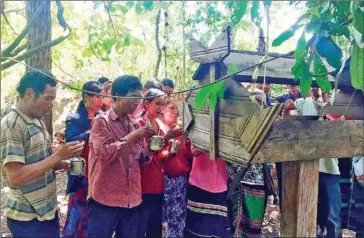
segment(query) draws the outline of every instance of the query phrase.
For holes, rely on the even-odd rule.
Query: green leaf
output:
[[[116,4],[115,7],[115,8],[119,9],[122,13],[126,14],[129,10],[128,8],[120,4]]]
[[[327,37],[321,37],[317,42],[316,47],[316,51],[323,57],[325,57],[328,64],[337,69],[341,67],[341,60],[343,56],[342,51],[331,38]]]
[[[141,15],[143,12],[142,8],[142,4],[143,3],[140,2],[136,3],[135,10],[135,11],[137,15]]]
[[[326,67],[320,57],[317,53],[315,53],[314,58],[314,74],[317,75],[327,74],[328,72],[328,71]],[[330,92],[332,88],[327,75],[324,76],[316,77],[316,80],[320,88],[326,93],[330,93]]]
[[[133,7],[134,3],[133,1],[128,1],[127,0],[126,5],[129,9]]]
[[[272,45],[274,47],[276,47],[280,45],[285,41],[289,39],[294,36],[294,31],[293,31],[290,29],[291,30],[287,30],[280,34],[277,38],[273,40]]]
[[[257,81],[258,76],[259,74],[260,68],[258,65],[254,70],[253,74],[252,75],[252,80],[253,82]]]
[[[154,3],[151,1],[147,1],[143,2],[143,7],[148,10],[152,10],[154,6]]]
[[[322,24],[320,18],[316,17],[313,17],[309,23],[307,24],[306,29],[307,32],[312,32],[316,33],[320,31]]]
[[[324,6],[321,12],[321,14],[324,14],[328,11],[331,4],[331,3],[329,0]]]
[[[86,58],[88,58],[92,56],[93,54],[89,47],[88,47],[84,49],[82,53],[82,56]]]
[[[209,98],[211,90],[212,90],[213,86],[214,85],[209,85],[200,89],[200,90],[197,94],[195,98],[195,107],[196,105],[195,117],[198,114],[205,104],[207,99]]]
[[[121,54],[123,50],[124,45],[124,41],[122,40],[118,40],[116,44],[115,45],[115,49],[117,53]]]
[[[216,108],[217,99],[220,99],[224,97],[225,87],[225,81],[224,80],[217,82],[217,83],[206,86],[200,90],[197,94],[195,98],[195,103],[196,109],[195,116],[198,114],[205,104],[208,99],[209,101],[209,105],[211,110],[214,111]]]
[[[300,83],[300,90],[303,97],[306,97],[308,94],[310,90],[312,82],[313,77],[312,76],[309,71],[309,65],[305,64],[303,71],[302,78],[301,76]]]
[[[101,6],[103,2],[101,1],[94,1],[94,9],[96,9],[100,6]]]
[[[102,45],[103,45],[103,47],[105,50],[106,51],[110,52],[112,47],[116,42],[117,41],[113,38],[112,38],[105,40]]]
[[[294,80],[296,81],[301,79],[303,72],[303,71],[305,67],[305,63],[303,59],[303,57],[300,61],[296,61],[295,65],[291,68],[291,72],[294,76]]]
[[[364,34],[364,2],[362,1],[351,1],[351,12],[353,16],[353,26],[362,34]]]
[[[358,30],[355,29],[357,28],[352,28],[351,30],[351,34],[353,37],[355,41],[359,46],[361,48],[363,48],[364,43],[363,36]]]
[[[327,22],[328,30],[329,30],[331,34],[336,35],[336,36],[343,35],[349,39],[350,39],[350,32],[347,26],[344,26],[340,24],[331,22]]]
[[[306,51],[306,45],[307,43],[305,37],[305,32],[303,32],[297,43],[296,47],[295,54],[296,61],[300,61],[303,57],[304,59],[304,54]]]
[[[364,93],[364,49],[360,48],[355,42],[353,46],[352,56],[350,64],[350,71],[352,86],[357,89],[362,90]]]
[[[124,38],[124,45],[126,46],[130,46],[131,42],[130,41],[130,36],[128,35],[127,34]]]
[[[217,99],[221,99],[224,97],[225,87],[225,81],[223,80],[214,84],[212,89],[210,93],[209,102],[210,109],[213,111],[215,111],[217,102]]]
[[[253,1],[251,9],[251,20],[259,27],[261,22],[261,18],[259,13],[260,5],[260,1]]]
[[[156,6],[161,9],[168,9],[168,8],[170,4],[169,3],[165,1],[160,1],[162,2],[156,2]]]
[[[246,11],[247,7],[248,1],[238,1],[231,17],[232,26],[234,26],[240,22],[240,21],[243,17]]]
[[[310,8],[313,7],[319,6],[321,4],[317,1],[307,1],[306,4],[306,6]]]
[[[239,70],[237,65],[229,65],[227,70],[227,74],[229,75],[234,73],[238,71]]]
[[[209,98],[209,103],[210,109],[211,111],[215,111],[217,102],[217,95],[215,94],[211,94]]]
[[[270,7],[272,3],[272,1],[263,1],[264,5],[266,5]]]

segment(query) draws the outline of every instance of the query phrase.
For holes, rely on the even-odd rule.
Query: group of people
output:
[[[31,71],[22,76],[17,89],[21,101],[1,120],[1,160],[5,171],[3,175],[9,183],[6,211],[7,223],[13,237],[130,237],[162,237],[162,228],[166,228],[168,237],[260,237],[263,219],[269,195],[275,195],[270,172],[270,165],[260,164],[252,165],[239,177],[242,168],[218,158],[214,161],[209,159],[209,154],[193,147],[190,139],[183,133],[177,102],[170,96],[174,89],[173,80],[167,78],[160,81],[152,78],[143,85],[138,77],[131,75],[123,75],[112,81],[104,77],[84,83],[82,90],[82,98],[75,112],[67,117],[65,131],[56,133],[57,139],[53,146],[42,119],[52,108],[56,93],[57,82],[50,72]],[[341,204],[340,177],[337,159],[320,160],[319,210],[318,223],[321,233],[329,237],[341,237],[340,215]],[[311,89],[311,96],[303,99],[296,86],[288,86],[289,93],[270,101],[270,85],[257,85],[256,98],[267,107],[276,101],[284,104],[284,114],[308,115],[316,114],[321,100],[326,100],[317,89]],[[69,197],[67,216],[64,227],[60,228],[56,194],[56,170],[71,171],[69,159],[81,156],[85,161],[85,173],[78,175],[68,173],[67,193]],[[351,208],[356,208],[353,225],[359,235],[363,230],[363,194],[363,189],[359,184],[363,177],[354,177],[356,190],[350,196]],[[355,163],[360,165],[362,158],[355,158]],[[238,175],[239,182],[232,186]]]

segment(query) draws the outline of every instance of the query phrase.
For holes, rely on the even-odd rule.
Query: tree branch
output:
[[[69,26],[66,22],[63,16],[64,9],[63,5],[60,0],[56,0],[56,3],[58,8],[57,15],[57,19],[59,23],[64,29],[64,30],[69,29],[71,33],[71,28]]]
[[[42,4],[37,10],[33,18],[27,25],[23,30],[11,44],[2,52],[0,56],[3,57],[7,57],[20,43],[25,37],[31,28],[34,23],[36,18],[39,16],[41,12],[44,8],[45,4]]]
[[[156,28],[155,36],[157,51],[157,61],[155,67],[154,74],[154,78],[156,78],[158,77],[158,73],[161,60],[162,52],[161,47],[160,49],[159,34],[159,26],[160,20],[161,10],[159,9],[156,16]]]
[[[28,43],[27,42],[21,46],[17,48],[11,53],[9,55],[10,57],[14,57],[16,56],[22,51],[26,49]]]
[[[25,9],[11,9],[9,10],[4,11],[6,10],[3,11],[4,14],[11,13],[23,12]]]
[[[90,46],[91,51],[96,58],[100,59],[100,58],[95,52],[92,46],[91,41],[90,34],[92,23],[94,18],[95,10],[96,10],[95,7],[91,18],[90,21],[91,24],[89,24],[88,33],[89,37],[88,38],[89,48]]]
[[[9,57],[3,57],[3,56],[0,58],[6,58],[7,60],[8,61],[2,64],[1,63],[0,70],[4,70],[18,63],[18,61],[21,61],[28,58],[37,53],[52,47],[60,43],[64,40],[70,35],[71,31],[69,30],[67,31],[69,31],[67,35],[56,38],[56,39],[46,43],[42,45],[29,50],[23,54],[18,56],[13,60]]]
[[[110,2],[108,7],[106,6],[106,2],[104,2],[104,7],[106,10],[109,18],[108,25],[108,31],[110,27],[111,24],[111,26],[115,36],[117,35],[113,22],[112,17],[110,13],[110,8],[112,4],[112,2]]]
[[[16,34],[16,32],[12,26],[11,25],[6,16],[4,12],[0,13],[3,15],[4,19],[13,32],[14,34],[19,35],[17,32]]]

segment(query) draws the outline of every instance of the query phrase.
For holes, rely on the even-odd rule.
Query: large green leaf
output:
[[[327,37],[322,37],[317,41],[316,48],[317,52],[323,57],[325,57],[328,64],[337,69],[341,67],[341,60],[343,56],[342,51],[331,38]]]
[[[305,67],[304,65],[302,76],[300,80],[300,90],[303,97],[306,97],[308,94],[310,90],[312,82],[313,77],[312,76],[309,71],[309,65],[305,64]]]
[[[210,93],[209,102],[210,109],[213,111],[215,111],[217,102],[217,99],[221,99],[224,97],[225,87],[225,81],[223,80],[215,84],[214,85]]]
[[[303,26],[304,25],[300,25],[296,23],[290,27],[291,28],[281,33],[277,38],[273,40],[272,45],[273,46],[275,47],[280,45],[285,41],[291,38],[297,30]]]
[[[152,10],[154,6],[154,5],[153,1],[147,1],[143,2],[143,7],[148,10]]]
[[[205,104],[207,100],[210,96],[210,93],[213,87],[213,85],[209,85],[200,89],[200,90],[197,94],[195,98],[195,102],[196,110],[195,115],[197,115],[201,110]]]
[[[360,33],[364,35],[364,2],[362,1],[351,1],[351,12],[353,16],[353,25]]]
[[[197,115],[198,114],[205,104],[207,100],[209,101],[209,105],[211,110],[214,111],[216,107],[217,99],[220,99],[224,97],[225,87],[225,81],[223,80],[214,84],[206,86],[200,90],[197,94],[195,98],[195,102],[196,110],[195,115]]]
[[[277,38],[273,40],[272,45],[274,47],[276,47],[280,45],[285,41],[289,39],[294,36],[294,31],[292,29],[288,29],[290,30],[287,30],[281,33]]]
[[[303,71],[305,66],[305,63],[303,59],[302,59],[298,61],[296,61],[295,65],[291,68],[291,72],[294,76],[294,80],[296,81],[302,78]]]
[[[143,13],[142,4],[141,2],[137,2],[135,8],[135,12],[138,14],[136,15],[141,15]]]
[[[253,1],[251,9],[251,20],[259,27],[261,22],[260,11],[259,13],[260,5],[260,1]]]
[[[350,39],[350,32],[347,26],[344,26],[341,24],[331,22],[327,22],[328,30],[329,30],[331,34],[336,35],[336,36],[343,35],[349,39]]]
[[[352,85],[355,88],[363,91],[364,93],[364,49],[360,48],[356,43],[354,43],[351,61],[350,64],[350,70]]]
[[[240,22],[240,21],[243,17],[246,11],[247,7],[248,1],[241,1],[237,2],[231,17],[231,22],[233,27],[234,26]]]
[[[319,86],[325,93],[329,93],[332,88],[327,75],[324,75],[322,74],[327,74],[328,72],[327,68],[326,67],[320,57],[317,53],[315,53],[314,58],[314,74],[317,75],[323,75],[315,78]]]
[[[306,51],[306,45],[307,43],[305,37],[305,32],[303,32],[297,43],[296,47],[295,54],[296,61],[300,61],[304,56],[304,54]]]

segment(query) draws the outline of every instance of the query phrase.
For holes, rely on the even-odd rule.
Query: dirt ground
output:
[[[278,237],[280,229],[280,217],[279,206],[277,205],[268,204],[265,216],[263,223],[262,236],[267,237]],[[66,217],[67,209],[67,197],[65,196],[66,192],[67,176],[64,172],[57,175],[57,200],[58,200],[61,217],[61,222],[63,226]],[[6,194],[9,189],[6,184],[2,183],[1,192],[1,237],[12,237],[7,227],[6,220],[4,216],[4,209],[6,201]],[[343,230],[343,237],[355,237],[355,232],[347,230]]]

